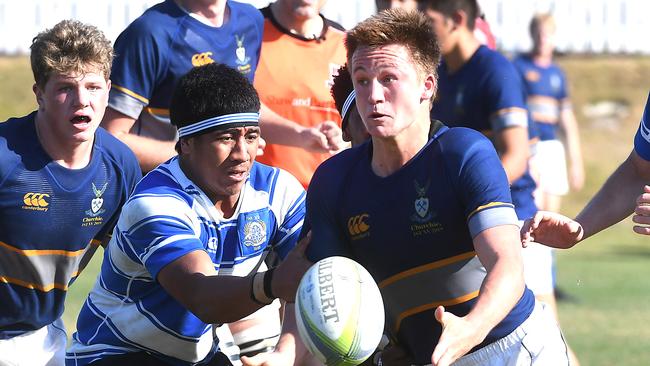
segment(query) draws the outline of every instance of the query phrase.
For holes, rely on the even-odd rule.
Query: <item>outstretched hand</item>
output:
[[[277,351],[267,353],[261,353],[251,357],[243,356],[241,358],[242,364],[245,366],[278,366],[293,365],[293,358],[289,356]]]
[[[546,211],[539,211],[533,218],[526,220],[520,232],[522,244],[525,248],[529,242],[536,242],[551,247],[565,249],[570,248],[583,239],[584,231],[580,223],[560,214]]]
[[[634,232],[644,235],[650,235],[650,186],[646,185],[645,184],[643,193],[637,198],[634,214],[632,219],[634,223],[639,224],[633,227]]]
[[[475,327],[464,318],[445,311],[444,306],[438,306],[435,311],[435,318],[442,326],[442,333],[438,342],[433,352],[431,359],[433,366],[448,366],[464,355],[483,340],[484,336],[477,334]]]
[[[311,230],[303,239],[299,241],[275,270],[272,282],[272,291],[274,295],[286,301],[293,302],[295,299],[296,292],[300,281],[303,275],[313,263],[307,259],[305,253],[308,246],[311,241]]]

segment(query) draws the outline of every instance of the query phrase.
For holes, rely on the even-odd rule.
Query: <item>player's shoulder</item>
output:
[[[149,8],[141,15],[128,25],[122,33],[120,38],[128,37],[129,40],[144,37],[151,35],[161,35],[176,29],[176,27],[187,14],[172,1],[168,0],[157,4]]]
[[[231,19],[237,19],[238,23],[245,23],[242,25],[246,26],[245,22],[252,22],[256,24],[263,24],[264,18],[263,13],[258,9],[251,4],[234,1],[229,0],[227,3],[232,13]]]
[[[369,140],[358,146],[346,149],[327,159],[317,168],[311,181],[310,186],[317,184],[321,184],[331,186],[335,186],[342,183],[350,172],[352,170],[356,169],[359,163],[363,160],[371,146],[371,140]]]
[[[515,71],[513,63],[506,58],[506,57],[496,50],[492,50],[482,44],[477,51],[478,61],[479,59],[480,64],[489,69],[493,72],[513,72]]]
[[[26,116],[11,118],[0,124],[0,182],[19,164],[21,160],[28,158],[34,150],[34,144],[38,143],[35,130],[33,126],[35,113]]]
[[[135,155],[131,149],[125,144],[103,128],[98,126],[95,136],[95,146],[98,150],[99,153],[103,154],[113,161],[117,162],[120,167],[124,169],[136,170],[139,171],[139,164]]]
[[[472,154],[479,153],[486,150],[493,150],[493,146],[489,139],[479,132],[471,128],[459,127],[451,127],[437,138],[437,143],[441,146],[441,150],[445,156],[458,157],[464,157]]]
[[[282,169],[263,164],[255,161],[249,174],[249,183],[254,190],[259,191],[264,191],[270,193],[279,190],[289,190],[297,192],[305,191],[298,180],[290,173]]]

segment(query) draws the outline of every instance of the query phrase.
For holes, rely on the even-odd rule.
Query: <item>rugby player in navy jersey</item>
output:
[[[95,27],[75,21],[63,21],[34,37],[31,47],[31,65],[35,81],[33,88],[38,106],[38,110],[24,117],[13,118],[0,124],[0,365],[63,365],[67,338],[61,318],[68,289],[90,259],[99,245],[108,241],[122,205],[141,176],[136,159],[128,147],[98,126],[104,114],[111,85],[109,78],[113,51],[110,41]]]
[[[649,95],[634,141],[634,147],[627,159],[610,175],[601,188],[577,216],[574,220],[557,213],[546,211],[539,211],[532,220],[528,220],[522,229],[522,238],[523,242],[533,241],[557,248],[569,248],[581,241],[619,222],[634,212],[633,221],[637,224],[632,229],[637,233],[650,236],[650,188],[648,184],[650,180],[650,99]]]
[[[358,110],[372,141],[342,152],[323,163],[316,172],[308,190],[306,228],[312,228],[311,243],[307,249],[307,258],[312,261],[335,255],[350,256],[368,269],[378,283],[386,306],[387,328],[391,341],[389,348],[402,350],[400,359],[386,358],[383,364],[449,365],[455,361],[460,365],[548,364],[567,364],[566,346],[552,316],[524,285],[516,215],[511,201],[507,177],[491,142],[481,134],[466,128],[450,128],[429,118],[429,110],[437,88],[437,70],[440,54],[430,20],[421,13],[393,9],[385,11],[362,22],[348,33],[346,44]]]

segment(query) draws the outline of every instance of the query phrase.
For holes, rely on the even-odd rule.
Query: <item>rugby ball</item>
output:
[[[382,297],[375,281],[365,268],[358,263],[348,258],[335,256],[322,259],[310,267],[301,280],[297,291],[295,304],[296,320],[300,336],[307,349],[319,360],[329,366],[358,365],[373,354],[383,334],[385,316]]]

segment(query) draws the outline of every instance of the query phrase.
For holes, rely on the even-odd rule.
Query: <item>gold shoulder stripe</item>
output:
[[[484,210],[484,209],[496,206],[505,206],[509,207],[514,208],[514,205],[510,203],[504,202],[491,202],[487,204],[480,206],[473,211],[468,215],[468,218],[472,217],[472,216],[480,211]]]
[[[146,98],[130,90],[120,86],[113,84],[112,83],[112,88],[114,88],[132,97],[137,99],[145,104],[149,104],[149,100]]]

